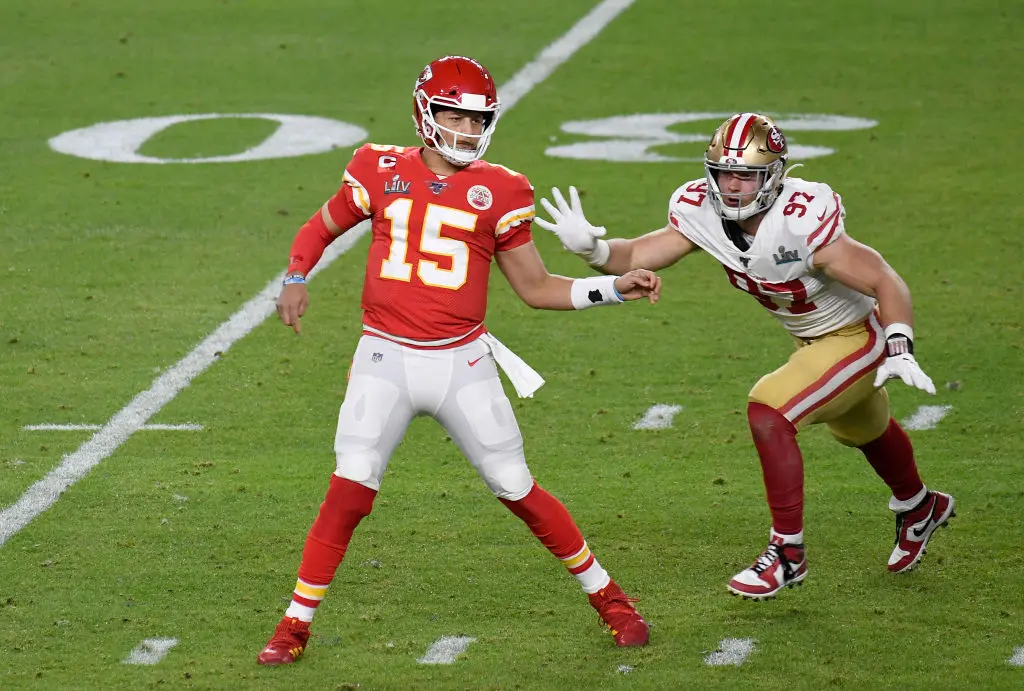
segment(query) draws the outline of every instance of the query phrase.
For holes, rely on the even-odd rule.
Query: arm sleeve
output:
[[[367,174],[363,172],[365,154],[361,155],[367,147],[365,145],[356,151],[344,174],[342,187],[300,228],[294,239],[290,255],[288,272],[299,271],[305,275],[309,273],[319,260],[327,246],[343,233],[370,216],[372,212],[369,194],[356,175],[363,177]],[[339,230],[335,234],[326,224],[323,217],[325,211]]]
[[[325,249],[338,237],[327,228],[322,216],[322,207],[301,227],[294,239],[291,249],[287,272],[299,272],[307,276],[321,257]]]

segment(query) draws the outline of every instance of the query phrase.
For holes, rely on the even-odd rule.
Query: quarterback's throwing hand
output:
[[[921,368],[912,354],[907,353],[887,357],[885,361],[877,370],[874,386],[881,387],[888,379],[898,377],[907,385],[920,389],[934,395],[936,390],[932,380]]]
[[[308,307],[309,303],[309,296],[305,283],[296,283],[294,284],[284,285],[276,303],[277,312],[283,324],[292,328],[296,334],[301,334],[301,326],[300,319]]]
[[[537,216],[533,221],[541,227],[555,234],[566,249],[587,259],[592,255],[597,247],[597,239],[605,235],[606,231],[605,227],[594,227],[587,220],[583,212],[578,192],[575,187],[569,186],[570,203],[567,203],[559,189],[553,187],[552,194],[557,207],[543,197],[540,202],[554,221],[548,221]]]
[[[659,300],[662,279],[654,273],[645,269],[635,269],[615,279],[615,288],[625,301],[634,300],[647,297],[652,304]]]

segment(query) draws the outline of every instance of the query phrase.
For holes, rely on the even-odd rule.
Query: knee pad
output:
[[[522,446],[518,444],[518,448],[490,453],[478,461],[474,461],[474,465],[487,486],[496,497],[513,501],[517,501],[528,494],[533,485],[533,479],[522,452]]]
[[[336,457],[336,474],[375,490],[379,489],[384,467],[387,461],[378,449],[391,446],[389,440],[385,439],[386,423],[399,395],[399,389],[389,381],[365,375],[351,377],[345,399],[340,408],[334,446]]]
[[[336,475],[374,490],[380,490],[382,458],[374,449],[363,446],[345,444],[339,441],[335,445],[336,459]]]

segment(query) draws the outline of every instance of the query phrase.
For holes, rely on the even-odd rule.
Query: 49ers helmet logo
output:
[[[780,130],[773,125],[770,129],[766,138],[766,144],[769,151],[775,154],[780,154],[786,149],[786,141],[784,136]]]

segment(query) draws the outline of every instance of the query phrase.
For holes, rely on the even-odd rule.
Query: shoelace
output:
[[[620,604],[629,608],[631,614],[636,613],[632,603],[639,602],[640,599],[621,594],[607,599],[601,609],[603,610],[610,605]],[[614,632],[615,630],[610,623],[604,620],[599,611],[599,622],[602,626],[611,630]]]
[[[903,526],[904,520],[904,514],[897,514],[896,519],[896,532],[894,541],[894,545],[898,545]]]
[[[766,549],[757,559],[751,568],[755,573],[760,574],[766,570],[777,560],[786,561],[783,556],[780,546],[774,543],[770,543]]]

